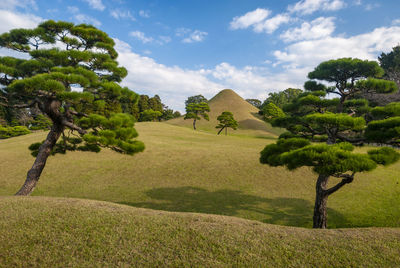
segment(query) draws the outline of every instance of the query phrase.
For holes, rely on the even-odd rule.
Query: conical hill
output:
[[[263,121],[258,114],[258,109],[246,101],[234,91],[230,89],[224,89],[208,101],[210,109],[209,115],[210,119],[209,121],[202,119],[197,121],[196,125],[198,129],[210,131],[215,130],[215,127],[218,123],[217,117],[224,111],[228,111],[232,112],[235,119],[239,125],[239,130],[254,130],[258,132],[267,132],[274,135],[277,135],[283,131],[280,129],[271,127],[271,125]],[[191,127],[193,120],[185,120],[181,117],[166,122],[175,125]]]

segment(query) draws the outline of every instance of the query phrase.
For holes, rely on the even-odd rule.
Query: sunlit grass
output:
[[[274,141],[273,139],[238,136],[223,136],[160,123],[137,123],[139,137],[146,145],[146,150],[132,157],[105,150],[100,153],[74,152],[51,157],[33,194],[43,196],[74,197],[109,201],[139,207],[171,211],[208,213],[233,216],[269,223],[294,226],[312,227],[312,218],[316,175],[306,168],[291,172],[281,168],[274,168],[258,163],[259,153],[265,145]],[[355,180],[330,197],[328,203],[328,227],[400,226],[400,163],[384,168],[379,168],[371,173],[357,174]],[[34,160],[27,148],[30,143],[40,141],[45,137],[45,133],[36,133],[28,135],[0,141],[0,195],[13,195],[23,183],[27,172]]]

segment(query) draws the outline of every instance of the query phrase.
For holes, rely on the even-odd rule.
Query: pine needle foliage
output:
[[[209,120],[209,115],[206,113],[211,111],[210,110],[208,103],[204,102],[199,102],[201,103],[188,103],[186,106],[186,113],[184,117],[185,120],[189,119],[193,119],[193,127],[195,131],[196,129],[196,121],[201,119],[202,116],[205,120]]]
[[[120,87],[119,83],[127,74],[126,68],[118,66],[117,57],[118,55],[114,48],[115,43],[106,33],[90,25],[84,24],[74,25],[73,23],[49,20],[42,23],[36,29],[15,29],[0,35],[0,46],[9,49],[28,55],[23,59],[11,57],[0,57],[0,82],[2,86],[0,93],[0,102],[3,106],[15,108],[36,108],[51,120],[51,129],[45,141],[31,146],[32,153],[36,158],[34,165],[28,173],[26,182],[17,194],[26,195],[32,192],[45,165],[48,156],[57,153],[64,153],[71,150],[81,150],[98,152],[103,148],[109,148],[115,151],[131,155],[144,150],[144,144],[135,140],[137,133],[134,127],[134,117],[122,113],[121,99],[135,104],[139,96],[127,88]]]
[[[395,82],[379,79],[384,73],[376,62],[349,58],[343,58],[323,62],[307,75],[311,80],[305,83],[305,91],[290,103],[283,107],[284,116],[275,117],[271,121],[272,125],[286,128],[288,132],[282,134],[276,144],[267,145],[261,153],[260,162],[273,166],[284,166],[291,170],[304,166],[311,167],[314,172],[318,174],[316,185],[316,196],[313,221],[313,228],[327,228],[327,200],[329,196],[345,185],[352,182],[356,173],[374,170],[379,165],[386,165],[396,162],[400,156],[398,152],[392,148],[385,147],[370,151],[366,154],[355,153],[353,145],[359,145],[372,142],[389,145],[400,145],[400,111],[398,103],[393,103],[383,107],[371,108],[367,100],[356,98],[363,92],[383,93],[387,94],[398,90]],[[328,189],[328,181],[331,176],[342,179],[334,186]],[[335,87],[326,87],[315,80],[335,83]],[[337,94],[339,98],[330,99],[326,98],[328,93]],[[311,144],[310,141],[317,142],[326,141],[326,144]]]
[[[224,129],[226,130],[225,135],[227,135],[227,129],[230,128],[236,130],[238,126],[238,122],[234,119],[232,112],[227,111],[223,111],[217,118],[217,119],[219,122],[219,124],[215,127],[218,129],[220,129],[217,134],[219,135],[222,131]]]

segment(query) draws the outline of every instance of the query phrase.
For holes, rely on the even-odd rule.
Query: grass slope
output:
[[[0,267],[103,267],[138,266],[142,267],[177,266],[183,267],[200,266],[210,267],[233,266],[262,267],[391,267],[400,266],[400,229],[380,228],[328,230],[314,230],[270,225],[231,217],[186,213],[171,213],[130,207],[103,202],[85,200],[38,197],[2,197],[0,201]]]
[[[139,207],[171,211],[208,213],[240,217],[268,223],[293,226],[312,227],[312,218],[316,175],[305,167],[292,173],[281,167],[274,168],[259,164],[259,153],[265,145],[275,140],[237,136],[220,136],[205,132],[196,132],[188,128],[178,127],[163,123],[147,123],[137,123],[137,129],[140,134],[140,138],[146,145],[145,151],[132,157],[105,150],[98,154],[87,152],[74,152],[50,157],[34,194],[42,196],[73,197],[109,201]],[[384,168],[379,168],[371,173],[357,174],[354,182],[344,187],[328,199],[328,228],[341,227],[400,226],[400,163]],[[34,160],[27,149],[30,143],[41,141],[46,133],[36,133],[0,141],[0,195],[13,195],[23,183],[27,172]]]
[[[282,129],[274,128],[269,124],[261,120],[258,114],[258,109],[246,101],[231,89],[225,89],[221,91],[211,99],[209,101],[210,112],[209,113],[210,120],[209,121],[202,119],[196,122],[197,129],[212,132],[217,132],[215,127],[218,123],[217,117],[224,111],[229,111],[233,113],[235,120],[237,120],[239,124],[239,130],[235,131],[229,129],[230,134],[247,134],[267,135],[274,136],[283,133]],[[193,120],[185,120],[182,117],[167,121],[170,124],[192,128]]]

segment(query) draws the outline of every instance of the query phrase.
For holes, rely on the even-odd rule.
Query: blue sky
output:
[[[184,101],[188,96],[200,94],[210,98],[224,88],[232,88],[244,98],[256,98],[263,100],[271,92],[283,90],[289,87],[302,87],[308,73],[322,61],[343,57],[355,57],[363,59],[375,60],[383,52],[389,52],[392,47],[400,43],[400,0],[379,1],[375,0],[245,0],[70,0],[41,1],[37,0],[2,0],[0,4],[0,33],[18,27],[33,27],[41,21],[48,19],[71,21],[77,23],[90,23],[105,31],[115,40],[120,63],[128,69],[129,74],[122,84],[138,93],[151,95],[158,94],[165,104],[180,111],[184,111]],[[0,55],[7,55],[10,53],[2,49]]]

